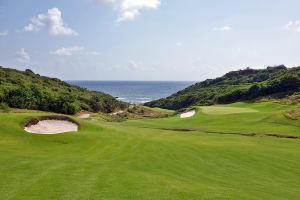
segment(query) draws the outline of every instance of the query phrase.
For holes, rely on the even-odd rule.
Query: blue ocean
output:
[[[147,102],[161,98],[166,97],[195,83],[196,82],[182,81],[179,82],[175,81],[66,81],[71,84],[86,88],[90,90],[103,92],[111,95],[118,98],[120,100],[125,101],[131,103],[143,103]]]

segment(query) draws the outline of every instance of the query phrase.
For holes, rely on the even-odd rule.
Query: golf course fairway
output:
[[[72,200],[91,199],[105,199],[109,200],[122,199],[147,200],[170,199],[174,200],[193,199],[273,199],[300,200],[300,121],[287,118],[282,113],[286,110],[300,108],[295,105],[289,105],[273,102],[263,102],[259,103],[238,103],[227,105],[208,107],[197,107],[196,115],[182,120],[178,115],[166,118],[131,120],[120,122],[106,122],[93,119],[75,119],[80,123],[79,132],[54,135],[38,135],[24,132],[24,122],[31,117],[50,115],[49,113],[27,111],[19,112],[0,113],[0,199],[6,200],[13,199],[27,200],[68,199]]]

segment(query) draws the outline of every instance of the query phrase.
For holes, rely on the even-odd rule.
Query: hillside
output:
[[[146,103],[145,105],[151,107],[157,107],[176,110],[196,105],[205,105],[233,103],[239,101],[247,101],[256,99],[262,97],[284,97],[300,92],[300,67],[288,68],[282,65],[281,66],[271,67],[264,69],[252,69],[248,68],[244,70],[234,71],[228,73],[221,77],[214,79],[209,79],[195,84],[166,98],[161,99]]]
[[[11,107],[26,109],[31,109],[61,113],[66,114],[73,114],[81,110],[96,112],[111,112],[127,106],[127,104],[119,101],[110,95],[99,92],[91,91],[67,83],[58,79],[41,76],[32,72],[31,70],[22,71],[0,67],[0,104],[6,104]]]

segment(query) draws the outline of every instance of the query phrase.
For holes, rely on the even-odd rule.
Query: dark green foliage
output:
[[[221,77],[214,79],[209,79],[191,86],[168,97],[147,103],[144,105],[152,107],[158,107],[177,110],[183,108],[195,105],[209,105],[217,103],[232,103],[238,101],[242,101],[253,100],[257,98],[270,96],[277,97],[283,97],[300,91],[300,67],[288,68],[282,65],[275,67],[269,67],[266,69],[257,70],[248,68],[244,70],[234,71],[228,73]]]
[[[4,68],[0,67],[0,103],[4,103],[11,107],[26,109],[34,109],[54,112],[66,114],[74,114],[81,110],[85,110],[93,112],[111,112],[121,108],[125,108],[127,104],[116,100],[114,97],[100,92],[89,91],[80,87],[74,86],[55,78],[44,77],[34,73],[28,69],[25,72],[12,69]]]

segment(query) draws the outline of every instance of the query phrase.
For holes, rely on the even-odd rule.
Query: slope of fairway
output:
[[[38,200],[43,199],[133,199],[171,199],[175,200],[192,199],[296,199],[300,199],[300,140],[265,137],[249,137],[234,135],[211,134],[198,131],[189,132],[155,129],[154,126],[181,127],[188,126],[201,127],[203,122],[207,122],[206,128],[210,128],[213,118],[219,119],[219,129],[221,125],[219,115],[205,115],[200,111],[193,118],[181,119],[177,116],[165,119],[143,120],[130,121],[123,123],[111,123],[88,120],[80,120],[80,131],[75,134],[69,133],[57,135],[37,135],[26,133],[21,125],[28,116],[50,115],[46,113],[0,113],[0,199]],[[264,104],[242,106],[261,111],[256,113],[235,114],[237,120],[244,115],[250,115],[249,121],[253,120],[251,116],[262,112],[264,116],[269,112],[276,115],[281,108],[274,108],[274,112]],[[285,124],[285,129],[291,134],[296,132],[294,126]],[[241,119],[235,124],[240,127]],[[223,123],[228,123],[232,126],[226,119]],[[153,127],[146,129],[145,125]],[[243,105],[230,105],[240,107]]]
[[[298,107],[300,105],[289,105],[273,102],[263,102],[261,103],[236,103],[225,106],[199,107],[196,115],[191,118],[186,119],[182,119],[178,116],[168,118],[152,120],[134,121],[129,121],[124,124],[132,126],[167,129],[185,129],[196,130],[201,132],[218,133],[227,133],[250,134],[254,133],[259,135],[270,134],[291,135],[300,136],[300,120],[292,120],[285,117],[283,111]]]

